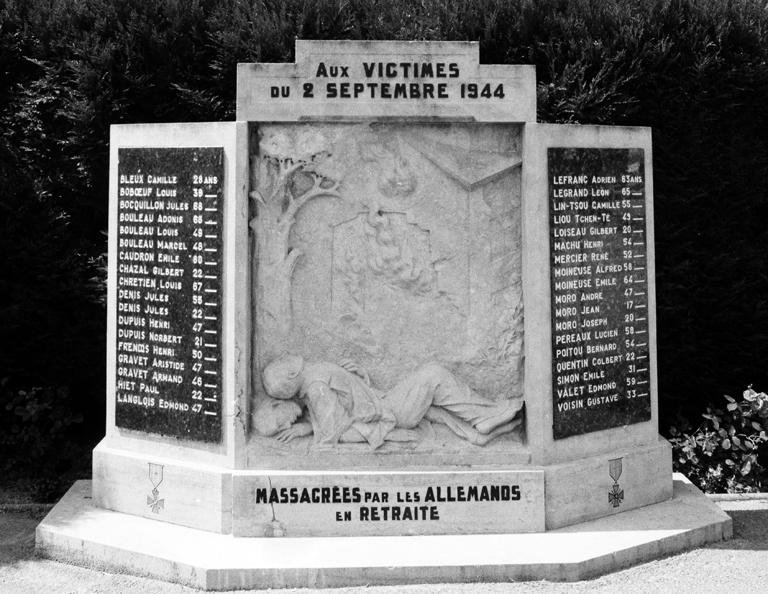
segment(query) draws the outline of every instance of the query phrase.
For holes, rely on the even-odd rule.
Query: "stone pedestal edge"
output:
[[[308,537],[432,534],[479,534],[545,531],[623,512],[669,499],[672,495],[671,447],[661,438],[655,444],[598,455],[551,466],[505,465],[471,468],[457,466],[434,469],[360,471],[291,471],[230,469],[188,461],[147,455],[99,445],[94,451],[92,498],[96,507],[216,533],[247,537],[276,533],[281,536]],[[362,497],[356,505],[333,505],[317,502],[307,505],[258,501],[257,487],[266,492],[292,488],[311,492],[323,488],[351,489],[357,485]],[[439,522],[362,522],[361,506],[424,506],[426,488],[432,487],[439,505]],[[480,488],[490,484],[518,485],[522,497],[489,504],[475,497],[466,503],[450,503],[458,486]],[[365,496],[389,490],[389,501]],[[334,521],[335,513],[350,512],[350,521]],[[407,497],[409,493],[420,494],[420,499]]]
[[[667,501],[596,520],[538,534],[391,537],[302,538],[234,538],[93,507],[90,481],[78,481],[36,529],[37,553],[48,558],[104,570],[136,574],[210,590],[249,588],[287,588],[453,582],[498,582],[530,580],[571,581],[585,579],[733,536],[731,518],[679,474],[675,476],[673,497]]]
[[[565,463],[544,466],[546,486],[546,529],[550,530],[615,514],[667,500],[673,495],[672,465],[672,453],[670,444],[664,438],[659,438],[656,444],[592,456]]]

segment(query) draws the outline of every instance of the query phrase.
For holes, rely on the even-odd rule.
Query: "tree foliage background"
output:
[[[697,417],[711,400],[749,384],[768,385],[768,247],[768,13],[762,0],[743,0],[216,0],[0,0],[0,368],[0,468],[53,468],[58,474],[98,438],[103,430],[105,370],[105,262],[107,217],[109,124],[233,119],[237,62],[293,62],[294,39],[423,39],[480,40],[482,62],[537,65],[539,121],[652,126],[653,130],[661,431],[679,416]]]

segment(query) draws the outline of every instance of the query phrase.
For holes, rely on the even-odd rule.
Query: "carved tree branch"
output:
[[[266,203],[264,199],[264,197],[260,190],[256,189],[249,192],[249,197],[256,202],[261,205],[266,205]]]
[[[340,197],[338,190],[339,184],[324,177],[314,170],[318,163],[318,158],[306,159],[279,158],[274,156],[265,155],[259,160],[260,174],[249,195],[255,208],[255,215],[249,222],[253,235],[255,302],[260,306],[255,309],[254,350],[258,359],[257,374],[269,359],[275,355],[275,345],[285,344],[291,335],[292,315],[291,280],[297,263],[302,256],[302,251],[290,247],[290,237],[297,213],[308,201],[321,196]],[[302,172],[312,177],[310,181],[302,179],[300,184],[293,183],[297,175]],[[300,193],[309,181],[313,182],[307,191]]]
[[[289,279],[292,275],[298,260],[302,254],[301,250],[293,248],[288,254],[284,262],[285,269]]]
[[[331,186],[327,187],[322,187],[322,182],[327,181],[325,177],[313,173],[314,182],[312,187],[298,197],[292,200],[281,219],[281,224],[284,220],[288,225],[292,222],[295,216],[298,212],[308,201],[321,196],[340,198],[338,190],[339,186],[339,182],[333,182]]]
[[[283,180],[288,181],[292,175],[304,167],[307,164],[301,160],[294,161],[290,160],[286,160],[286,162],[290,161],[291,163],[288,167],[283,167],[280,174]]]
[[[290,193],[287,189],[290,181],[294,173],[305,167],[306,163],[300,160],[294,161],[290,159],[287,159],[278,161],[278,168],[277,179],[269,199],[271,203],[277,200],[281,201],[287,194],[291,200]]]

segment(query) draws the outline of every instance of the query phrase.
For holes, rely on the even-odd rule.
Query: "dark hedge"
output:
[[[102,431],[104,408],[104,262],[108,177],[108,132],[110,123],[222,120],[233,119],[236,63],[292,61],[294,39],[424,39],[479,40],[484,63],[534,63],[537,68],[539,121],[640,125],[653,127],[661,425],[663,432],[677,414],[693,417],[703,411],[707,402],[747,384],[768,386],[768,270],[765,263],[768,205],[768,15],[762,1],[585,0],[537,2],[518,0],[364,0],[336,1],[152,0],[0,0],[0,244],[4,265],[0,274],[0,410],[0,434],[15,435],[20,445],[29,426],[19,402],[31,394],[68,394],[66,422],[53,433],[52,447],[38,458],[61,454],[66,438],[91,443]],[[19,460],[20,449],[4,438],[6,460]]]

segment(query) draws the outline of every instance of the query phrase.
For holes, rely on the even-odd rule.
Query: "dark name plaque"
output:
[[[220,442],[222,433],[221,375],[222,228],[223,148],[141,148],[119,149],[117,250],[116,423],[118,427],[207,442]]]
[[[548,154],[550,225],[552,320],[553,437],[557,439],[649,420],[651,416],[649,353],[644,151],[636,149],[550,148]]]

